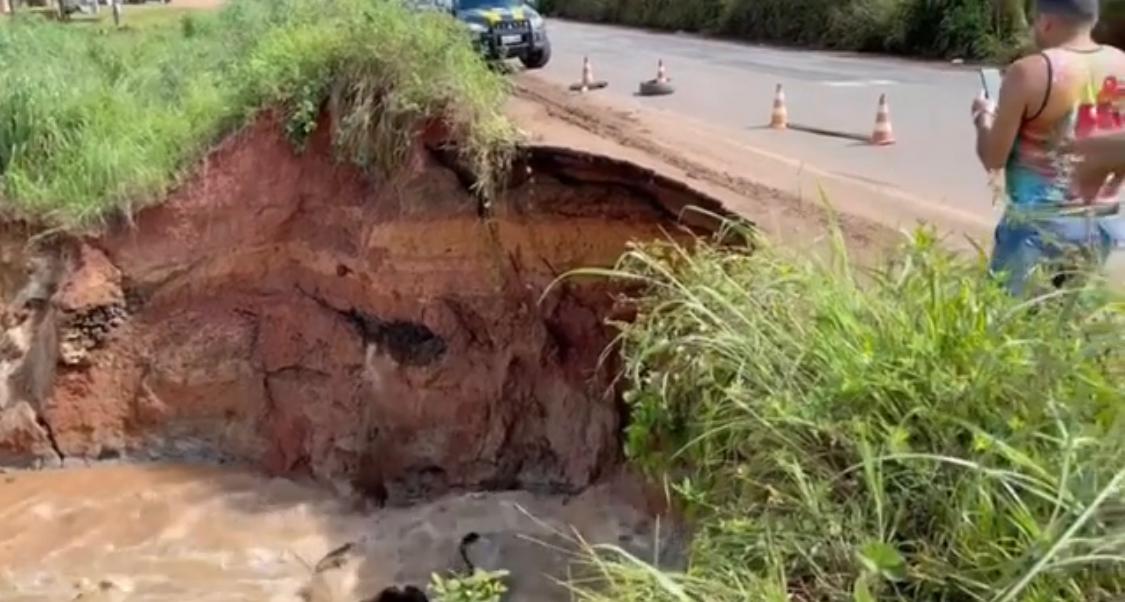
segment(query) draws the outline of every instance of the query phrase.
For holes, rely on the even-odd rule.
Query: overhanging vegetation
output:
[[[439,13],[409,11],[393,0],[233,0],[221,10],[161,17],[155,10],[119,29],[81,22],[62,24],[29,14],[0,27],[0,192],[5,209],[66,226],[90,224],[116,208],[128,209],[156,199],[213,144],[265,107],[280,107],[288,112],[287,132],[298,146],[314,127],[325,100],[331,99],[336,125],[334,136],[343,158],[386,171],[394,168],[402,159],[419,123],[428,118],[443,119],[461,143],[461,151],[487,189],[504,166],[514,131],[501,113],[507,85],[474,54],[458,23]]]

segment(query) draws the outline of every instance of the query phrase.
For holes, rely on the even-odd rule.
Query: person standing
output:
[[[1048,269],[1055,285],[1060,285],[1075,270],[1104,262],[1116,236],[1122,233],[1120,207],[1122,177],[1111,177],[1094,185],[1094,192],[1084,194],[1074,176],[1077,162],[1073,148],[1074,140],[1121,130],[1124,125],[1117,101],[1125,90],[1125,52],[1096,43],[1091,35],[1098,19],[1098,0],[1037,0],[1034,36],[1040,52],[1020,59],[1007,68],[996,103],[978,97],[972,104],[973,121],[977,130],[977,153],[986,170],[1005,170],[1006,210],[995,232],[995,244],[990,267],[1015,295],[1024,294],[1035,268]]]

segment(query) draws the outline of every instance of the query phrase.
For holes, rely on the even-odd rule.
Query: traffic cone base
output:
[[[672,94],[676,91],[671,84],[663,60],[659,60],[656,78],[651,80],[641,82],[637,94],[639,96],[645,97],[654,96],[662,96]]]

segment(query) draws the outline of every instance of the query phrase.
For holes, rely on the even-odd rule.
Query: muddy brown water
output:
[[[321,602],[364,600],[391,583],[426,585],[432,572],[464,571],[457,549],[463,535],[474,531],[489,539],[492,568],[509,570],[512,600],[545,601],[570,599],[557,581],[565,579],[569,570],[581,570],[573,540],[579,532],[591,542],[620,545],[647,559],[678,563],[679,535],[635,504],[634,489],[619,482],[597,486],[574,498],[521,492],[479,493],[448,497],[405,508],[359,511],[349,501],[324,487],[237,469],[194,466],[103,466],[84,469],[0,474],[0,601],[49,602],[77,599],[156,601],[274,602],[294,601],[311,580],[310,566],[341,544],[357,541],[357,560],[330,577],[331,586],[341,590],[338,597],[320,598]],[[114,585],[108,596],[91,597],[103,581]]]

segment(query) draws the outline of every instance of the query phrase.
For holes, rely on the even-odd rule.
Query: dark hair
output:
[[[1097,21],[1099,16],[1099,0],[1037,0],[1036,4],[1038,12],[1067,18],[1077,23],[1092,23]]]

